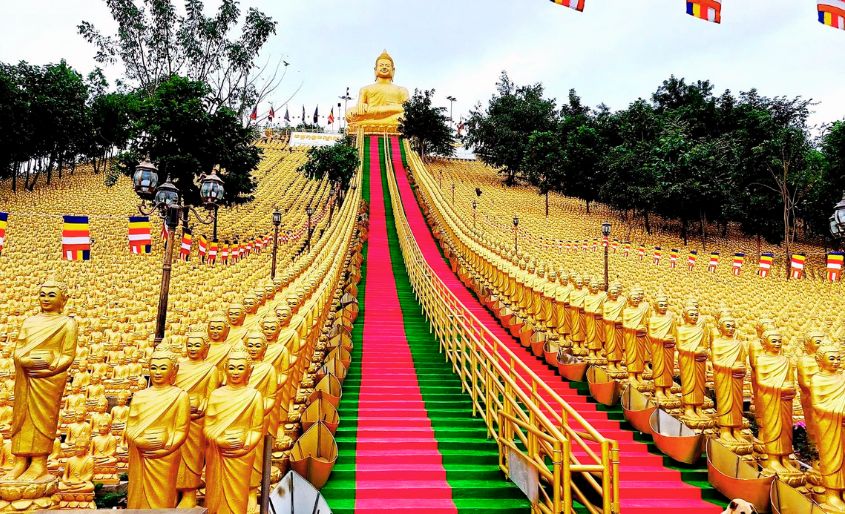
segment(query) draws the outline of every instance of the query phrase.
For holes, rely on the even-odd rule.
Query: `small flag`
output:
[[[229,257],[228,242],[225,242],[220,245],[220,255],[221,261],[224,265],[229,263]]]
[[[592,242],[592,251],[595,252],[597,251],[599,243],[597,238],[594,238]]]
[[[272,122],[275,116],[275,112],[273,106],[271,105],[268,113],[267,118],[269,122]]]
[[[333,106],[330,111],[330,113],[328,117],[328,124],[333,124],[335,120],[333,112]]]
[[[255,106],[252,111],[249,117],[251,121],[252,120],[257,120],[257,106]]]
[[[760,255],[758,266],[758,274],[762,277],[767,277],[769,274],[773,264],[773,254],[767,252]]]
[[[314,124],[318,124],[319,119],[318,106],[314,108],[315,109],[313,117],[313,122]]]
[[[841,279],[842,269],[845,262],[845,255],[841,252],[832,252],[827,255],[827,279],[831,282],[837,282]]]
[[[676,249],[672,249],[670,252],[670,268],[676,268],[677,265],[677,261],[679,257],[679,251]]]
[[[611,244],[611,249],[613,253],[616,253],[618,249],[619,245],[619,243],[618,239],[614,239],[612,243]]]
[[[2,255],[2,252],[5,246],[6,235],[6,231],[8,219],[8,212],[0,212],[0,255]]]
[[[185,228],[183,232],[179,256],[180,260],[184,261],[188,261],[190,257],[191,248],[192,244],[192,234],[191,229]]]
[[[662,255],[661,247],[657,246],[659,247],[655,247],[653,255],[653,261],[655,265],[659,265]]]
[[[580,12],[584,9],[585,0],[550,0],[552,3],[573,9],[574,9]]]
[[[304,124],[306,123],[306,114],[305,107],[303,104],[302,109],[301,123]]]
[[[791,271],[790,274],[791,278],[796,279],[800,279],[804,277],[804,269],[806,258],[805,254],[793,254],[791,258],[790,267]]]
[[[151,253],[151,224],[148,216],[129,216],[128,238],[130,250],[133,254],[147,254]]]
[[[817,6],[818,10],[818,21],[822,24],[843,30],[845,30],[845,1],[841,0],[818,0]]]
[[[686,5],[686,12],[690,15],[705,20],[716,23],[721,23],[721,0],[687,0]]]
[[[218,242],[214,241],[209,243],[208,264],[214,265],[216,261],[218,253]]]
[[[697,260],[697,251],[695,250],[691,250],[687,260],[688,266],[688,270],[691,271],[693,270]]]
[[[205,263],[207,259],[208,249],[208,242],[206,238],[202,235],[200,235],[198,241],[198,254],[200,258],[201,263]]]
[[[62,248],[63,260],[90,260],[90,248],[91,244],[90,235],[89,220],[87,216],[81,216],[63,215]]]
[[[732,264],[732,272],[735,276],[739,276],[741,273],[741,269],[744,263],[745,259],[745,254],[741,252],[736,252],[733,257]]]
[[[712,252],[710,256],[710,258],[708,268],[708,272],[715,272],[719,262],[719,258],[720,258],[719,252]]]
[[[645,253],[645,246],[641,244],[638,248],[637,252],[640,259],[641,261],[644,257]]]
[[[623,246],[623,256],[628,257],[632,248],[632,244],[629,242],[625,242]]]
[[[608,237],[607,236],[603,236],[602,239],[602,246],[603,248],[607,248],[609,243]]]
[[[286,106],[286,109],[284,117],[284,121],[289,123],[290,121],[290,117],[288,108]]]

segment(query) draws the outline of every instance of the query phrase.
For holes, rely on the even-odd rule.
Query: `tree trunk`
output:
[[[761,234],[757,234],[756,239],[757,244],[757,248],[758,262],[759,262],[762,252]]]
[[[684,242],[684,246],[688,246],[688,222],[686,218],[685,217],[680,221],[682,222],[681,229],[681,235]]]
[[[22,166],[15,166],[15,169],[12,176],[12,190],[13,192],[17,192],[17,177],[19,173],[21,170]]]
[[[585,201],[586,205],[586,213],[589,214],[590,214],[590,200],[587,200]]]
[[[785,200],[784,205],[783,217],[785,234],[784,240],[785,258],[785,274],[786,280],[790,280],[790,267],[791,263],[790,244],[790,230],[789,209]]]
[[[651,226],[648,211],[643,211],[644,223],[645,229],[646,231],[650,236],[651,232]]]
[[[55,156],[51,155],[48,163],[47,170],[46,185],[50,185],[52,179],[52,175],[53,167],[55,164]]]
[[[701,233],[702,251],[706,251],[707,232],[706,230],[707,226],[707,222],[706,213],[701,212],[701,218],[700,222],[701,226]]]
[[[546,191],[545,196],[545,217],[548,218],[549,214],[549,193],[550,192]]]

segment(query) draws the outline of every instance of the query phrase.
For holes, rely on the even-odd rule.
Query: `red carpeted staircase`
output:
[[[390,140],[392,161],[400,195],[410,227],[426,260],[433,270],[467,308],[516,355],[525,357],[520,359],[594,427],[606,437],[618,441],[620,450],[620,501],[622,514],[644,514],[678,509],[685,514],[712,514],[721,511],[718,507],[702,500],[700,490],[682,481],[680,472],[665,467],[661,456],[650,453],[646,445],[634,440],[634,433],[621,428],[619,422],[611,419],[547,367],[538,361],[509,334],[460,281],[440,255],[437,246],[411,188],[403,163],[399,139],[394,137]]]

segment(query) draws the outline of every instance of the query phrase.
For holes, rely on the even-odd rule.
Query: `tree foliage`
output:
[[[400,121],[399,129],[403,136],[409,139],[412,145],[419,154],[423,156],[434,154],[447,157],[454,155],[454,145],[455,139],[449,126],[449,118],[446,114],[446,107],[433,107],[431,100],[436,90],[432,89],[423,91],[415,90],[413,95],[404,103],[404,113]]]
[[[318,180],[326,179],[341,191],[345,191],[348,187],[351,179],[359,165],[358,151],[345,140],[341,140],[332,145],[311,147],[308,151],[308,160],[297,170],[308,178]]]

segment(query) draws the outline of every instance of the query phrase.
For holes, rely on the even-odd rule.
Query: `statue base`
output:
[[[681,415],[680,420],[689,427],[698,430],[703,430],[712,429],[715,425],[715,419],[711,418],[707,418],[696,416],[691,416]]]
[[[15,512],[23,512],[35,510],[48,510],[57,506],[59,499],[57,495],[59,480],[51,475],[34,481],[0,480],[0,513]]]
[[[742,456],[749,455],[753,453],[753,444],[750,440],[746,441],[739,441],[732,439],[728,439],[718,438],[719,443],[727,448],[737,455]]]
[[[89,510],[97,508],[94,500],[95,494],[94,492],[62,492],[57,493],[58,503],[57,508],[63,510],[77,510],[82,509]]]
[[[398,135],[400,134],[397,123],[381,123],[374,121],[361,121],[357,122],[349,122],[348,126],[347,133],[354,134],[360,130],[366,135]]]

